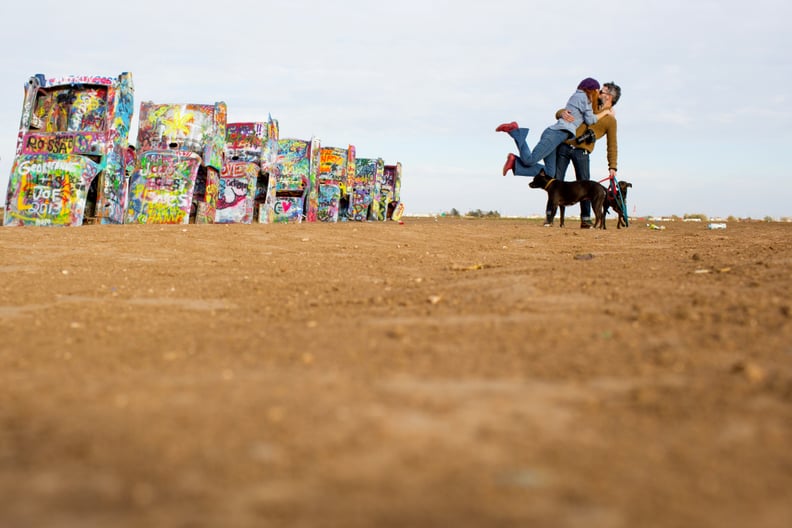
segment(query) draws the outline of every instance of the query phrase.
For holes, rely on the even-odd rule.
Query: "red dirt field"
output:
[[[404,223],[368,223],[206,226],[86,226],[79,228],[1,228],[0,241],[0,526],[6,527],[480,527],[792,527],[792,223],[730,222],[726,230],[707,230],[703,223],[668,222],[665,230],[652,230],[636,218],[629,229],[590,230],[547,228],[526,219],[405,218]]]

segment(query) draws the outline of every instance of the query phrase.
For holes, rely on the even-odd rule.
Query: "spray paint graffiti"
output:
[[[86,197],[91,182],[97,174],[99,168],[97,164],[85,157],[68,154],[23,154],[14,160],[7,199],[5,225],[45,225],[78,226],[82,224]]]
[[[108,86],[95,87],[79,86],[69,84],[46,90],[40,87],[35,102],[35,108],[30,118],[30,126],[46,133],[59,132],[100,131],[106,129]]]
[[[105,142],[107,137],[105,134],[93,132],[86,132],[67,135],[54,136],[47,134],[43,134],[31,133],[26,135],[21,153],[28,154],[51,153],[56,154],[75,154],[94,155],[101,154],[105,149]]]
[[[251,122],[249,123],[229,123],[227,127],[225,153],[228,160],[260,163],[261,155],[268,137],[268,132],[267,123],[259,122]]]
[[[303,201],[302,197],[287,197],[276,198],[274,202],[274,207],[275,221],[281,223],[296,222],[300,222],[303,214]]]
[[[202,164],[221,170],[222,154],[225,146],[226,108],[225,102],[212,105],[190,104],[156,104],[144,101],[141,105],[140,116],[140,125],[138,133],[138,150],[142,152],[154,150],[176,150],[193,152],[202,157]]]
[[[170,223],[185,224],[189,222],[192,203],[192,196],[201,159],[196,153],[166,152],[147,152],[139,157],[137,167],[130,179],[129,205],[126,214],[126,223]]]

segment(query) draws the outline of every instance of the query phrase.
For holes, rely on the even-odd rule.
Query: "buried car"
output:
[[[125,219],[126,223],[213,223],[215,219],[220,173],[222,169],[225,143],[227,107],[224,102],[209,104],[156,104],[152,102],[141,103],[136,165],[129,182],[129,203]]]
[[[271,151],[277,151],[278,131],[278,122],[270,117],[267,122],[228,123],[227,130],[225,152],[225,162],[220,176],[215,223],[252,223],[258,208],[262,207],[268,192],[270,177],[266,162],[271,156]]]
[[[25,85],[24,102],[15,155],[5,202],[4,225],[44,225],[79,226],[88,221],[115,224],[122,223],[127,189],[124,152],[127,147],[130,122],[132,116],[134,87],[131,74],[125,72],[114,78],[91,76],[71,76],[47,80],[41,73],[31,77]]]
[[[265,200],[260,209],[259,222],[264,223],[300,222],[304,219],[310,222],[316,221],[318,205],[316,186],[319,150],[319,140],[315,138],[308,140],[287,138],[278,140],[277,151],[271,150],[270,155],[264,162],[263,168],[269,175],[268,186]]]

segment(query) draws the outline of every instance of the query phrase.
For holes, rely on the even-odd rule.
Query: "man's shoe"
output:
[[[589,229],[593,228],[593,223],[589,221],[582,221],[580,227],[582,229]]]
[[[520,127],[519,126],[516,122],[511,122],[509,123],[504,123],[496,127],[495,131],[498,132],[504,132],[508,133]]]
[[[511,170],[513,171],[515,163],[516,156],[514,154],[510,153],[509,153],[507,157],[506,163],[504,164],[502,173],[504,177]]]
[[[551,227],[553,226],[553,222],[551,221],[545,221],[543,225],[543,227]]]

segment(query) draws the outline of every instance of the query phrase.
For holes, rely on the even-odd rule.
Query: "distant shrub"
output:
[[[764,219],[765,222],[772,222],[775,220],[770,216],[765,216]]]
[[[698,213],[700,214],[686,214],[684,215],[684,219],[696,219],[696,218],[702,221],[703,222],[708,220],[708,219],[707,215]]]
[[[456,217],[457,217],[461,216],[459,211],[455,208],[452,208],[447,214],[447,216]]]
[[[473,211],[469,211],[465,216],[476,218],[485,218],[483,217],[492,218],[500,218],[501,214],[497,211],[493,211],[485,212],[479,209]]]

